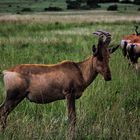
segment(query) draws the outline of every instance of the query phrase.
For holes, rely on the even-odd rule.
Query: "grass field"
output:
[[[54,6],[52,7],[56,6],[61,8],[65,10],[66,9],[66,5],[65,0],[40,0],[35,2],[34,0],[27,0],[29,1],[21,0],[15,0],[9,1],[11,0],[6,0],[4,1],[0,0],[0,12],[4,13],[7,12],[5,13],[9,12],[12,13],[10,12],[15,13],[20,12],[25,8],[30,8],[31,10],[31,12],[43,12],[44,10],[44,8],[46,8],[50,6]]]
[[[72,12],[55,13],[32,15],[16,15],[6,14],[0,16],[0,71],[4,70],[12,66],[23,63],[41,63],[46,64],[59,62],[63,60],[69,60],[78,62],[83,60],[92,54],[91,48],[93,44],[97,43],[97,37],[93,36],[92,33],[97,30],[104,30],[109,31],[112,35],[112,40],[111,45],[118,45],[123,35],[133,33],[134,29],[133,30],[134,25],[140,25],[140,19],[139,12],[133,12],[130,14],[113,13],[102,11],[87,11],[85,12],[81,11],[76,14]],[[76,101],[77,121],[77,140],[139,140],[140,138],[140,73],[135,71],[130,67],[128,67],[128,62],[122,55],[121,50],[117,50],[111,57],[110,62],[110,66],[112,74],[112,82],[105,82],[102,76],[98,76],[94,82],[86,90],[81,98]],[[39,105],[32,103],[26,99],[9,115],[8,124],[5,132],[0,134],[0,140],[59,140],[66,139],[67,125],[67,110],[65,101],[59,101],[45,105]],[[0,79],[0,102],[3,102],[5,95],[2,77]]]

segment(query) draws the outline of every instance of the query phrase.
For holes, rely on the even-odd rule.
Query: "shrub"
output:
[[[91,9],[88,5],[84,5],[80,7],[80,9],[85,10],[90,10]]]
[[[49,8],[44,8],[44,11],[62,11],[62,8],[58,7],[47,7]]]
[[[126,4],[133,3],[131,0],[122,0],[119,2],[124,3],[128,3]]]
[[[76,1],[70,1],[68,0],[66,1],[67,5],[67,9],[80,9],[80,4],[81,6],[80,2]]]
[[[21,12],[17,11],[16,14],[21,14]]]
[[[109,11],[117,11],[118,9],[118,7],[115,3],[114,5],[110,5],[107,9]]]
[[[98,1],[96,0],[87,0],[87,2],[86,2],[89,7],[92,8],[99,8],[101,6],[98,5]]]
[[[134,0],[134,2],[136,5],[140,5],[140,0]]]
[[[139,2],[135,2],[136,5],[140,5],[140,0]]]
[[[32,10],[32,9],[27,7],[25,8],[24,8],[20,11],[25,12],[31,12]]]

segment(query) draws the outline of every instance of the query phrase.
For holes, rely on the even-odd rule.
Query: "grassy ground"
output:
[[[99,29],[109,31],[112,35],[112,40],[111,44],[114,45],[119,44],[122,36],[129,33],[133,33],[133,27],[135,24],[140,25],[139,17],[139,13],[131,18],[131,20],[127,18],[128,14],[122,16],[120,13],[116,14],[117,17],[113,19],[104,21],[108,16],[112,16],[112,13],[108,13],[97,20],[89,21],[89,14],[84,14],[79,12],[79,14],[73,16],[69,13],[57,14],[50,14],[51,23],[49,20],[43,20],[43,16],[39,14],[40,19],[33,15],[23,16],[11,15],[7,15],[12,18],[8,18],[6,14],[0,21],[0,69],[1,71],[12,66],[23,63],[56,63],[68,59],[74,61],[80,61],[92,54],[91,47],[93,43],[97,43],[97,38],[92,35],[93,32]],[[123,139],[132,140],[138,140],[140,136],[140,74],[135,72],[131,67],[128,67],[128,61],[124,59],[120,50],[111,55],[110,66],[112,73],[112,82],[105,82],[101,76],[98,76],[94,83],[89,86],[83,94],[83,95],[80,99],[76,101],[77,117],[77,140],[125,140]],[[67,125],[67,110],[65,101],[59,101],[45,105],[39,105],[32,103],[25,99],[9,116],[8,120],[8,124],[5,132],[0,134],[0,139],[5,140],[59,140],[66,139]],[[1,77],[0,82],[0,102],[2,103],[5,95],[3,83]],[[100,15],[105,14],[103,11]],[[93,17],[92,12],[90,15]]]

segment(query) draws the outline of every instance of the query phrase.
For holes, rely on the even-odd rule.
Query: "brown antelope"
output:
[[[138,26],[135,26],[136,30],[135,28],[135,32],[137,33],[129,35],[123,37],[123,39],[121,41],[121,45],[122,51],[124,56],[128,56],[127,57],[130,61],[130,63],[134,66],[135,66],[136,69],[138,69],[138,64],[137,66],[138,62],[138,58],[140,57],[140,33],[138,33]]]
[[[133,67],[134,66],[135,69],[138,70],[138,59],[140,56],[140,42],[137,43],[137,42],[133,43],[128,43],[126,49],[127,53],[127,57],[130,61],[130,65],[131,63]]]
[[[140,33],[138,33],[137,29],[138,31],[138,26],[135,26],[135,34],[132,34],[124,36],[121,41],[121,46],[123,53],[124,56],[128,55],[127,54],[127,46],[129,43],[133,43],[140,42]]]
[[[4,102],[0,108],[0,120],[2,130],[6,127],[6,120],[8,115],[25,97],[31,101],[36,103],[43,104],[52,102],[57,100],[66,99],[67,103],[68,111],[68,117],[70,129],[69,130],[70,134],[74,134],[75,130],[76,116],[75,104],[75,100],[82,96],[82,92],[90,85],[99,73],[103,76],[106,81],[111,80],[111,74],[109,66],[109,54],[115,51],[119,46],[115,47],[111,49],[108,49],[111,40],[111,36],[109,33],[102,31],[98,31],[94,33],[99,36],[98,44],[96,48],[93,44],[93,52],[94,54],[85,60],[81,62],[76,62],[66,61],[56,64],[52,65],[36,64],[24,64],[18,65],[7,70],[3,71],[4,79],[4,83],[6,91],[6,98]],[[107,38],[104,40],[104,36]]]

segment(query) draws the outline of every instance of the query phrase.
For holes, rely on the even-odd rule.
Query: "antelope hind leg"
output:
[[[6,98],[4,102],[0,107],[0,131],[3,131],[5,129],[6,125],[6,121],[9,114],[25,97],[26,96],[25,94],[21,94],[17,91],[7,91],[7,93]]]

